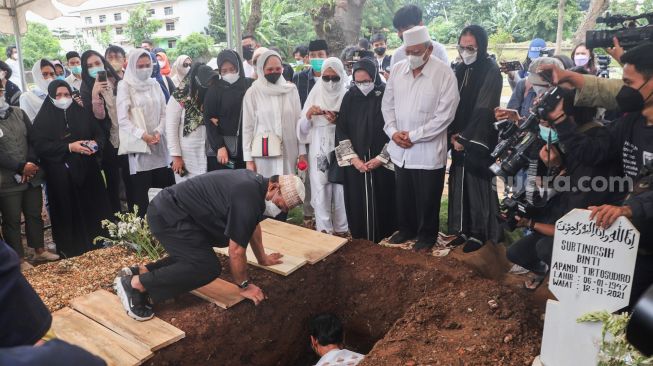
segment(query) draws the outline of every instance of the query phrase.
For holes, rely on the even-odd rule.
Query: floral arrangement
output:
[[[94,239],[94,243],[103,242],[110,245],[123,245],[135,251],[137,256],[141,259],[147,257],[154,261],[161,259],[165,253],[164,249],[152,234],[149,229],[149,225],[145,219],[138,216],[138,207],[134,205],[134,211],[127,213],[115,213],[115,216],[118,220],[114,222],[110,220],[103,220],[102,225],[108,232],[109,238],[99,236]]]
[[[653,358],[647,358],[638,352],[626,339],[626,329],[630,316],[628,313],[616,314],[612,314],[605,311],[598,311],[586,314],[577,319],[578,322],[602,322],[602,337],[600,346],[598,366],[630,366],[653,365]],[[607,337],[609,332],[613,337]]]

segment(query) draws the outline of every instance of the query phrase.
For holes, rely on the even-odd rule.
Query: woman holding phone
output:
[[[82,83],[80,91],[84,107],[89,115],[91,121],[99,124],[103,131],[105,138],[104,147],[102,153],[102,170],[104,171],[109,198],[113,212],[123,211],[120,200],[120,180],[124,183],[129,210],[132,210],[134,202],[131,181],[129,177],[129,165],[127,156],[118,156],[119,140],[119,132],[116,103],[117,87],[120,78],[111,65],[102,55],[95,51],[90,50],[83,53],[81,57],[82,67]]]

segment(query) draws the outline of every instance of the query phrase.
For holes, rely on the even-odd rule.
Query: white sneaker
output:
[[[52,253],[47,250],[39,254],[35,253],[33,257],[34,262],[35,261],[55,261],[60,259],[60,256],[54,253]]]
[[[509,273],[519,275],[525,274],[530,272],[529,270],[523,267],[516,264],[513,264],[513,265],[510,270]]]

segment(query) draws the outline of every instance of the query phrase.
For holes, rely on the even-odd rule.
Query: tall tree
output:
[[[177,54],[190,56],[193,60],[207,62],[210,58],[210,50],[214,43],[214,40],[209,36],[194,32],[179,41],[176,46]]]
[[[249,17],[247,21],[244,34],[251,35],[256,34],[256,29],[259,25],[262,19],[262,0],[251,0]]]
[[[212,37],[216,42],[226,42],[226,23],[225,4],[225,0],[208,0],[209,22],[208,26],[205,29],[205,33]]]
[[[586,34],[588,30],[594,29],[596,26],[596,21],[599,16],[607,10],[610,4],[610,0],[592,0],[585,16],[577,30],[574,36],[574,45],[585,41]]]
[[[58,58],[61,50],[60,44],[58,39],[54,37],[45,24],[30,22],[29,21],[27,33],[22,37],[22,55],[26,69],[30,69],[37,59],[45,58],[52,59]]]
[[[559,0],[558,7],[558,21],[557,25],[556,38],[555,53],[560,54],[563,38],[564,22],[565,6],[566,0]]]
[[[356,44],[360,35],[363,8],[365,4],[366,0],[314,0],[319,6],[311,11],[314,27],[318,38],[325,39],[329,45],[331,51],[335,53],[339,53],[348,45]]]
[[[129,12],[128,20],[125,29],[125,33],[131,44],[138,46],[145,39],[151,39],[154,33],[161,28],[163,24],[160,20],[152,19],[149,13],[149,6],[143,3],[141,4]]]

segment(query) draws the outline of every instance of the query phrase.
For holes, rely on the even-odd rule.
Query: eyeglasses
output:
[[[338,83],[336,82],[340,82],[341,78],[338,76],[322,76],[322,81],[326,82],[330,82],[332,81]]]
[[[192,65],[189,63],[185,63],[184,62],[183,67],[189,67]]]
[[[477,50],[477,48],[472,47],[474,46],[469,46],[463,47],[465,46],[458,45],[457,48],[458,51],[462,53],[463,51],[476,52]]]

